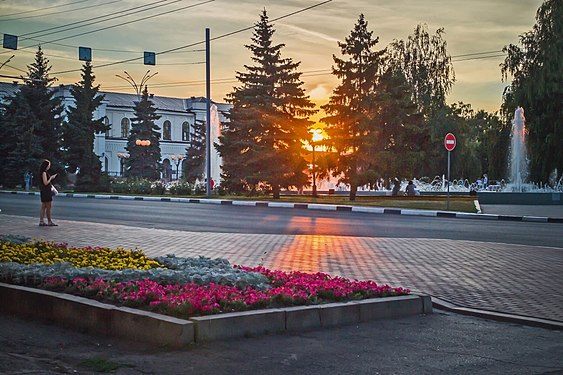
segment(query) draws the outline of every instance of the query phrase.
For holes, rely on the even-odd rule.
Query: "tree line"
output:
[[[350,199],[354,201],[358,187],[366,185],[374,186],[379,179],[432,177],[445,173],[447,160],[443,144],[444,137],[449,131],[456,135],[458,143],[453,156],[452,176],[473,181],[485,173],[498,181],[506,177],[512,120],[516,106],[530,107],[526,117],[529,133],[529,151],[532,182],[554,183],[560,179],[563,171],[562,105],[562,31],[561,2],[546,0],[537,13],[537,22],[532,31],[521,36],[522,49],[513,45],[506,47],[507,57],[501,66],[503,76],[513,75],[515,79],[505,91],[501,113],[488,113],[461,102],[448,105],[445,100],[455,81],[455,75],[442,28],[432,34],[425,25],[417,25],[407,40],[396,40],[383,48],[370,29],[364,15],[360,15],[348,36],[339,43],[340,56],[333,55],[332,73],[338,78],[339,83],[322,109],[325,115],[320,122],[327,137],[321,142],[311,142],[311,134],[306,133],[313,125],[309,119],[316,111],[308,96],[303,93],[299,63],[281,56],[284,45],[273,43],[274,28],[264,10],[255,26],[249,49],[254,63],[236,74],[240,85],[226,98],[233,106],[216,147],[224,160],[222,182],[232,192],[271,191],[277,198],[281,189],[311,185],[306,169],[308,156],[303,153],[302,142],[306,140],[315,147],[320,143],[324,151],[313,166],[322,178],[331,175],[350,187]]]
[[[322,109],[321,127],[328,137],[319,142],[325,152],[319,153],[314,167],[320,177],[332,175],[350,186],[350,199],[355,199],[358,187],[392,177],[406,178],[441,175],[446,171],[446,154],[442,144],[445,133],[455,133],[459,143],[452,155],[452,176],[472,180],[484,173],[499,180],[506,175],[511,126],[515,107],[522,106],[526,111],[526,123],[529,130],[529,159],[532,181],[546,183],[560,178],[563,171],[562,102],[562,4],[555,0],[546,0],[539,9],[533,29],[520,37],[521,47],[510,45],[504,48],[507,56],[501,67],[502,77],[507,80],[510,74],[514,79],[504,92],[502,109],[498,114],[475,110],[467,103],[446,104],[446,99],[455,81],[455,75],[443,28],[431,33],[426,25],[417,25],[407,40],[396,40],[382,47],[363,14],[359,16],[349,35],[338,44],[341,54],[333,56],[332,72],[339,82]],[[250,50],[252,63],[236,74],[239,85],[225,98],[232,106],[218,142],[214,146],[222,157],[221,187],[232,193],[270,192],[278,198],[281,190],[311,185],[308,152],[303,146],[311,143],[311,129],[316,125],[309,119],[319,111],[305,93],[298,62],[281,54],[285,45],[274,43],[275,29],[264,9],[254,28],[250,43],[244,47]],[[35,62],[29,66],[28,78],[17,94],[3,103],[0,112],[0,154],[3,160],[0,184],[8,186],[21,182],[24,171],[35,170],[41,158],[50,158],[55,171],[79,171],[77,188],[92,189],[102,181],[101,165],[93,150],[94,133],[106,131],[103,121],[92,116],[102,99],[89,63],[84,64],[81,81],[71,89],[76,105],[70,108],[65,119],[60,101],[54,97],[48,63],[39,47]],[[160,129],[154,122],[159,119],[146,87],[136,105],[127,147],[126,175],[157,179],[160,171]],[[192,181],[203,176],[205,148],[205,127],[203,122],[195,122],[183,166],[183,175]],[[136,143],[140,139],[150,141],[142,147]]]

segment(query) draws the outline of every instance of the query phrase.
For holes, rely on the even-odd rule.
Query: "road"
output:
[[[252,207],[152,201],[142,201],[57,197],[54,202],[53,211],[54,220],[60,219],[108,224],[118,224],[137,227],[197,232],[341,236],[393,238],[422,238],[478,241],[535,246],[549,246],[563,248],[563,225],[555,223],[520,222],[395,215],[372,214],[263,207]],[[3,214],[33,217],[37,217],[39,209],[39,196],[0,194],[0,208]]]

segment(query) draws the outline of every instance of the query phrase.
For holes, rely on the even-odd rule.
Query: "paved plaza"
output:
[[[563,323],[563,273],[563,250],[559,248],[456,240],[386,238],[307,235],[240,234],[189,232],[59,220],[59,227],[38,227],[36,218],[2,214],[0,218],[0,233],[21,235],[36,239],[52,240],[78,246],[98,246],[140,248],[150,257],[171,254],[184,257],[202,256],[227,258],[231,263],[251,266],[262,265],[270,269],[297,270],[308,272],[321,272],[357,279],[372,279],[379,283],[405,287],[428,294],[461,307],[542,319]],[[562,230],[560,224],[551,224],[555,230]]]

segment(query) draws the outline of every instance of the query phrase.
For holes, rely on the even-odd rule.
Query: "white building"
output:
[[[170,179],[176,179],[176,167],[181,178],[182,163],[176,165],[178,155],[185,156],[192,128],[196,120],[201,121],[206,121],[206,97],[192,97],[187,99],[156,96],[150,96],[159,118],[156,123],[161,129],[160,145],[162,158],[163,171],[163,178]],[[122,156],[126,154],[125,148],[131,127],[131,122],[134,117],[134,107],[139,98],[136,94],[129,94],[110,92],[100,92],[106,97],[94,114],[94,119],[102,118],[111,127],[106,133],[96,135],[94,150],[102,162],[102,170],[113,176],[119,176],[123,174],[123,162]],[[220,132],[219,123],[227,120],[224,114],[230,110],[231,105],[223,103],[212,103],[211,112],[211,144],[217,141]],[[61,97],[66,108],[75,103],[70,91],[71,85],[61,85],[54,88],[56,96]],[[221,160],[216,150],[212,146],[211,165],[211,176],[216,182],[220,182],[220,168]],[[4,97],[13,95],[19,86],[8,83],[0,83],[0,101]],[[175,154],[175,161],[171,158]]]

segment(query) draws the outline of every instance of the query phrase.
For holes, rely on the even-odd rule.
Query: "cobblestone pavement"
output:
[[[268,268],[309,272],[319,271],[356,279],[369,279],[426,293],[462,307],[486,310],[563,322],[563,255],[562,248],[455,240],[356,237],[336,236],[208,233],[139,228],[126,226],[58,220],[59,227],[38,227],[36,218],[6,215],[0,215],[0,233],[21,235],[37,239],[52,240],[78,246],[97,246],[140,248],[151,257],[169,254],[185,257],[191,256],[224,257],[234,264],[253,266],[261,264]]]

